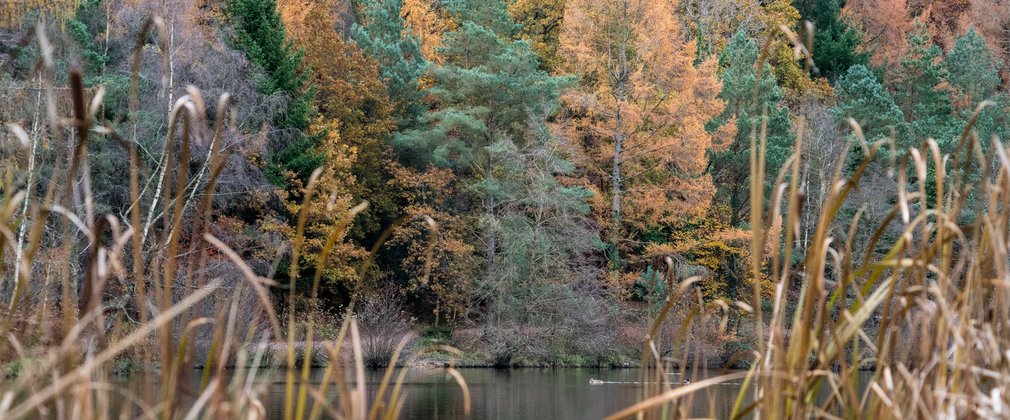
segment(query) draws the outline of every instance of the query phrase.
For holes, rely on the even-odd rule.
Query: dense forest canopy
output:
[[[54,55],[52,84],[59,90],[71,86],[68,69],[80,69],[87,95],[105,95],[95,117],[107,130],[93,134],[85,173],[94,198],[86,201],[70,190],[58,194],[69,206],[135,223],[134,210],[140,210],[144,256],[164,245],[186,250],[177,259],[200,259],[202,272],[168,272],[167,276],[237,279],[243,275],[199,235],[204,224],[258,275],[275,279],[268,293],[278,312],[332,314],[357,299],[395,303],[410,327],[480,352],[496,364],[616,357],[644,334],[639,321],[654,313],[665,292],[664,272],[681,279],[696,275],[699,299],[732,301],[769,292],[770,271],[754,268],[750,207],[773,206],[780,182],[795,180],[811,209],[823,207],[833,173],[855,171],[859,159],[837,160],[840,152],[892,137],[896,147],[887,154],[896,161],[931,137],[943,153],[954,153],[977,106],[990,100],[974,124],[982,148],[1010,133],[1010,5],[1001,0],[706,0],[181,0],[0,1],[0,123],[19,123],[33,140],[45,127],[36,62]],[[935,173],[898,173],[884,165],[870,165],[863,179],[871,180],[839,205],[841,217],[828,228],[861,250],[855,258],[873,257],[883,238],[896,239],[900,230],[849,231],[853,219],[884,220],[905,182],[932,197],[939,193]],[[29,201],[44,198],[50,175],[64,170],[65,145],[45,142],[24,152],[0,154],[6,191],[23,190]],[[18,241],[37,240],[43,254],[24,270],[47,274],[50,261],[67,260],[72,293],[82,293],[86,247],[57,246],[60,235],[84,235],[76,231],[45,231],[32,240],[23,229],[12,233]],[[196,96],[191,86],[202,89],[200,122],[221,130],[186,128],[194,140],[178,144],[167,111]],[[730,332],[707,341],[718,355],[752,342],[755,333],[738,322],[744,311],[733,306]],[[147,319],[135,296],[145,289],[122,280],[109,295],[130,318]],[[762,202],[752,202],[752,141],[758,133],[764,140]],[[798,219],[794,255],[804,255],[818,227],[815,220]],[[129,153],[111,132],[138,149],[140,201],[131,198]],[[47,27],[55,55],[25,40],[34,27]],[[137,38],[150,15],[161,16],[143,38]],[[804,157],[796,172],[787,166],[794,152]],[[28,291],[27,299],[42,299],[42,289]],[[14,287],[4,282],[0,290],[8,298]],[[73,105],[57,97],[61,113]],[[215,102],[226,91],[231,101]]]

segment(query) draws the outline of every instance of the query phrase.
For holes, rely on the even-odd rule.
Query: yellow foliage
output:
[[[587,0],[569,0],[566,6],[559,50],[565,59],[564,70],[581,76],[582,86],[563,97],[567,114],[565,135],[585,147],[583,163],[594,177],[613,194],[619,190],[623,221],[639,228],[656,223],[672,223],[683,217],[703,215],[716,191],[707,173],[707,150],[724,147],[733,134],[725,129],[715,133],[708,133],[704,124],[722,112],[724,105],[718,98],[720,88],[713,59],[696,66],[695,44],[683,40],[673,0],[626,0],[614,2]],[[622,173],[620,177],[611,175],[618,149],[617,139],[622,142],[618,159]],[[614,59],[615,54],[624,56],[628,60]]]
[[[4,1],[0,1],[0,28],[15,28],[20,27],[26,23],[25,18],[34,13],[53,18],[62,24],[74,16],[75,12],[80,4],[80,0],[8,0]]]
[[[438,1],[428,0],[404,0],[401,14],[410,30],[417,36],[420,42],[422,55],[429,61],[440,64],[442,60],[437,51],[441,44],[441,39],[443,34],[454,29],[456,24],[444,9],[440,7]]]

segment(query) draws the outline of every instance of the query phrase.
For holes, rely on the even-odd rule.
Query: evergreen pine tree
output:
[[[373,58],[379,62],[381,75],[394,108],[393,113],[396,117],[399,129],[413,128],[425,109],[422,100],[423,93],[419,88],[418,84],[428,65],[421,53],[420,41],[405,29],[405,22],[400,13],[403,6],[403,0],[378,0],[366,6],[364,25],[356,25],[353,29],[353,36],[359,47]]]
[[[770,184],[791,152],[793,138],[788,109],[780,104],[784,96],[770,65],[766,64],[759,80],[755,67],[759,52],[755,42],[742,32],[738,32],[731,40],[721,55],[719,63],[722,70],[722,90],[719,97],[725,102],[725,111],[707,125],[710,132],[734,120],[738,129],[729,149],[711,153],[710,166],[720,190],[717,196],[729,204],[731,211],[731,223],[736,226],[742,221],[749,204],[749,190],[746,184],[750,174],[750,160],[749,153],[752,133],[760,133],[763,115],[768,112],[766,178]]]
[[[902,138],[907,132],[903,114],[894,101],[891,95],[887,92],[874,74],[865,65],[854,65],[843,75],[839,78],[834,88],[838,103],[834,111],[836,119],[843,125],[850,117],[859,123],[866,139],[870,142],[889,136],[892,130]]]
[[[264,73],[259,88],[263,94],[285,96],[288,100],[286,107],[273,115],[273,123],[285,139],[280,147],[275,148],[267,174],[271,181],[279,185],[286,185],[290,172],[305,181],[313,170],[323,164],[323,154],[318,150],[323,134],[308,136],[308,131],[313,109],[314,90],[309,81],[310,74],[302,66],[303,52],[295,47],[286,37],[285,27],[277,10],[275,0],[227,0],[227,11],[234,29],[234,44],[244,55]]]
[[[554,343],[573,343],[579,331],[597,330],[599,326],[576,325],[582,320],[575,313],[586,308],[598,308],[598,295],[584,290],[593,278],[591,264],[585,263],[586,257],[602,248],[602,242],[589,220],[591,192],[582,187],[564,186],[556,177],[572,174],[575,165],[561,156],[562,145],[541,120],[534,118],[530,124],[530,133],[521,147],[505,136],[486,148],[498,177],[482,180],[485,190],[494,192],[498,207],[489,226],[493,227],[499,245],[498,263],[488,282],[479,282],[482,296],[490,303],[489,323],[502,331],[549,329]],[[528,337],[496,332],[490,339],[493,359],[504,365],[530,345],[547,345],[546,336]],[[570,353],[579,349],[563,348],[555,351]]]
[[[842,0],[794,0],[794,4],[804,20],[812,22],[814,26],[814,37],[813,58],[816,67],[815,71],[831,80],[835,79],[846,71],[851,66],[857,64],[866,64],[868,60],[868,54],[856,50],[862,41],[862,35],[841,18]]]
[[[998,69],[992,53],[987,46],[984,39],[972,28],[958,39],[946,59],[946,65],[950,72],[948,79],[954,90],[957,111],[965,125],[973,114],[976,108],[982,101],[987,100],[994,102],[995,106],[989,107],[980,114],[974,128],[983,144],[987,144],[993,134],[1006,139],[1008,123],[1004,109],[1010,103],[1005,93],[998,91],[1000,81]]]
[[[416,164],[430,163],[453,168],[460,175],[475,180],[474,190],[480,202],[480,226],[485,264],[482,285],[495,291],[488,301],[488,322],[495,326],[498,316],[508,312],[498,306],[505,297],[519,294],[520,290],[509,287],[543,282],[540,271],[524,271],[522,260],[535,257],[526,253],[530,244],[518,245],[512,235],[537,232],[521,230],[521,225],[544,229],[547,220],[537,219],[548,211],[552,213],[549,223],[575,223],[572,218],[582,217],[571,208],[585,208],[586,197],[581,191],[562,189],[553,176],[563,167],[555,149],[540,149],[543,166],[507,161],[515,156],[511,144],[518,150],[541,147],[537,143],[546,129],[546,118],[558,111],[560,91],[573,83],[570,78],[551,76],[541,69],[537,57],[525,40],[514,40],[518,29],[501,0],[458,0],[447,4],[460,24],[458,29],[444,35],[439,52],[445,62],[430,69],[432,108],[421,119],[422,127],[397,136],[397,143],[415,151]],[[565,231],[560,228],[552,231],[551,247],[563,247]],[[524,176],[527,169],[543,171],[534,178]],[[576,257],[570,251],[561,260]],[[512,167],[513,162],[525,168]]]
[[[908,138],[900,139],[900,145],[904,147],[916,146],[927,138],[932,138],[938,141],[945,152],[950,152],[954,145],[953,132],[956,127],[952,122],[953,110],[949,94],[940,88],[941,83],[947,80],[948,74],[941,56],[942,52],[939,47],[932,43],[929,33],[922,22],[918,21],[914,25],[914,30],[909,34],[907,51],[901,61],[901,70],[894,81],[895,101],[904,114],[905,120],[910,126]]]
[[[488,169],[485,147],[493,143],[499,134],[509,136],[521,145],[525,136],[525,126],[529,116],[551,114],[558,108],[561,89],[572,84],[572,79],[567,77],[553,77],[538,68],[539,62],[526,41],[513,41],[517,28],[501,1],[458,0],[448,4],[460,23],[458,30],[445,34],[439,52],[444,58],[444,64],[431,67],[428,74],[433,83],[428,90],[433,108],[420,118],[423,126],[397,136],[395,143],[399,146],[413,151],[413,163],[423,165],[429,162],[445,167],[455,167],[466,173],[474,163]]]

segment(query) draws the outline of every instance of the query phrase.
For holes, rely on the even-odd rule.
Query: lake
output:
[[[560,368],[490,369],[459,369],[469,386],[472,402],[471,419],[599,419],[637,402],[642,385],[634,383],[641,380],[642,371],[638,369]],[[410,368],[404,384],[405,402],[402,419],[450,419],[463,418],[463,399],[461,391],[454,381],[440,370]],[[728,417],[741,385],[740,381],[717,385],[695,395],[692,415],[698,417],[714,416],[719,419]],[[284,393],[284,382],[276,382],[269,385],[264,401],[272,418],[281,418]],[[367,371],[370,392],[374,393],[382,377],[383,371]],[[697,378],[717,376],[726,372],[716,371],[704,371],[698,373]],[[618,383],[590,384],[590,379],[597,379],[607,382],[630,382]],[[323,371],[316,371],[313,375],[317,382]]]

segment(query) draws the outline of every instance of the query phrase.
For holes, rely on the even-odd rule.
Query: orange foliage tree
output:
[[[441,2],[430,0],[404,0],[401,13],[408,27],[420,41],[422,54],[426,60],[437,63],[442,63],[437,51],[442,43],[442,35],[455,28],[455,24],[447,11],[441,6]]]
[[[983,37],[990,49],[998,59],[998,64],[1004,80],[1010,80],[1010,4],[1005,0],[973,0],[969,14],[969,21]]]
[[[582,76],[579,88],[564,97],[568,118],[564,128],[572,139],[583,146],[585,155],[581,163],[588,166],[589,175],[610,197],[610,243],[617,245],[624,225],[641,229],[651,224],[667,224],[686,216],[704,214],[716,190],[707,172],[707,150],[724,148],[731,137],[732,126],[713,134],[705,131],[705,124],[724,110],[724,104],[717,98],[720,88],[713,61],[707,61],[696,67],[694,43],[684,41],[672,0],[628,0],[614,1],[572,0],[567,5],[560,40],[561,55],[567,58],[566,69]]]
[[[324,279],[340,282],[350,281],[356,274],[347,263],[350,257],[364,257],[363,245],[372,241],[396,215],[387,190],[389,175],[385,168],[395,163],[384,139],[395,128],[384,86],[380,80],[377,63],[367,57],[352,43],[346,41],[338,30],[337,20],[331,6],[325,3],[307,5],[292,0],[282,5],[281,13],[290,36],[304,52],[304,63],[311,71],[313,85],[316,89],[315,102],[319,117],[311,129],[326,136],[322,151],[327,163],[319,185],[321,189],[310,203],[310,218],[306,230],[306,259],[312,260],[332,230],[339,226],[350,226],[343,237],[358,245],[346,245],[333,257],[343,260],[325,268]],[[369,207],[351,223],[345,219],[349,207],[367,199]],[[293,211],[302,204],[288,204]],[[308,270],[313,265],[302,265]]]
[[[415,299],[414,304],[421,313],[431,313],[436,324],[443,322],[451,323],[464,317],[475,290],[474,274],[478,269],[474,244],[468,240],[469,228],[472,219],[446,211],[444,204],[457,196],[459,178],[454,176],[451,169],[432,169],[421,171],[398,166],[395,170],[391,184],[403,213],[401,221],[392,228],[389,239],[384,245],[382,258],[393,274],[407,280],[405,288]]]
[[[843,13],[856,23],[864,34],[864,48],[871,52],[873,64],[880,65],[893,66],[900,63],[900,59],[906,48],[906,36],[912,29],[911,20],[906,0],[850,0],[845,5]]]
[[[964,23],[966,16],[971,7],[972,0],[908,0],[909,16],[916,17],[925,23],[932,38],[933,43],[946,50],[952,45]]]

